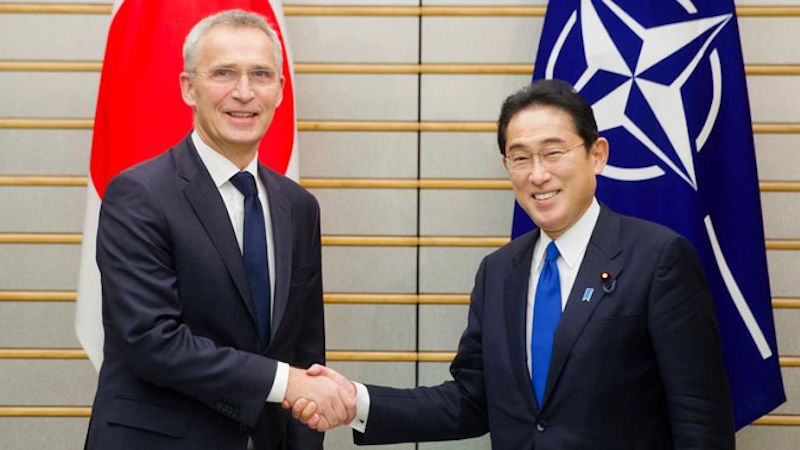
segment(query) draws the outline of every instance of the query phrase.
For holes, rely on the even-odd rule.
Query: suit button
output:
[[[544,432],[546,429],[546,425],[547,425],[545,421],[540,421],[536,423],[536,430],[539,432]]]
[[[249,427],[242,423],[241,422],[238,426],[239,431],[242,432],[247,432]]]

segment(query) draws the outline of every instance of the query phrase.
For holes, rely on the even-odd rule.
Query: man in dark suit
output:
[[[712,300],[694,250],[687,240],[661,225],[615,214],[595,199],[596,180],[608,158],[608,141],[599,136],[591,108],[567,83],[552,80],[537,82],[506,99],[499,119],[498,142],[517,201],[539,227],[486,257],[481,263],[472,293],[468,321],[451,368],[452,380],[438,386],[403,389],[359,385],[359,411],[353,439],[359,444],[461,439],[491,433],[492,448],[512,450],[631,449],[733,449],[734,441],[732,410]],[[314,403],[303,400],[294,405],[294,414],[320,430]],[[346,386],[344,378],[330,369],[315,365],[308,373],[329,376]]]
[[[86,444],[89,449],[321,449],[323,435],[300,424],[280,407],[280,402],[315,397],[323,404],[323,424],[344,422],[354,411],[353,399],[330,379],[308,377],[301,368],[324,362],[324,345],[319,208],[315,199],[296,183],[257,163],[258,147],[281,100],[283,83],[280,41],[261,15],[229,10],[200,21],[188,35],[184,48],[185,71],[179,76],[184,100],[194,111],[194,131],[169,151],[119,174],[107,187],[101,210],[96,256],[101,273],[105,338],[104,356]]]

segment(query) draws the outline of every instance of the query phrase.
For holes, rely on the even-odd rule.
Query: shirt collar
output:
[[[567,265],[571,269],[581,262],[579,259],[584,254],[600,214],[600,205],[594,197],[589,207],[577,222],[556,239],[556,245],[563,260]],[[549,244],[552,240],[547,234],[542,231],[534,250],[534,259],[537,263],[542,261],[544,252]]]
[[[224,184],[230,180],[230,178],[240,171],[236,165],[224,156],[213,149],[203,141],[197,131],[193,131],[191,135],[192,141],[203,163],[206,167],[214,182],[216,187],[219,188]],[[248,165],[244,170],[249,172],[258,180],[257,165],[257,155]]]

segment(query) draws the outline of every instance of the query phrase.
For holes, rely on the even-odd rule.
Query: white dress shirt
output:
[[[231,161],[205,143],[196,131],[192,131],[191,139],[202,161],[219,191],[228,213],[241,253],[243,252],[244,202],[244,195],[231,183],[230,178],[241,170]],[[274,244],[268,195],[265,187],[258,174],[257,155],[244,170],[251,173],[255,177],[258,193],[258,197],[261,203],[265,221],[270,282],[270,311],[274,311],[275,271],[275,261]],[[288,382],[289,368],[288,364],[279,361],[272,388],[266,400],[270,402],[279,403],[283,401]]]
[[[599,217],[600,209],[598,201],[594,198],[588,209],[574,225],[557,238],[556,243],[560,256],[556,262],[559,272],[559,277],[563,312],[593,231]],[[528,368],[530,376],[530,356],[531,327],[535,294],[547,246],[552,240],[546,233],[542,232],[533,249],[526,313],[526,337]],[[357,390],[357,397],[356,401],[357,411],[356,417],[350,425],[354,429],[360,432],[365,432],[368,420],[370,400],[367,388],[362,383],[354,382]]]

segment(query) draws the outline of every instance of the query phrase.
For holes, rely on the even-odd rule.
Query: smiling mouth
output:
[[[256,113],[242,112],[229,112],[225,113],[235,118],[248,118],[253,117],[257,114]]]
[[[539,200],[541,201],[550,199],[554,197],[560,193],[560,191],[552,191],[545,193],[535,194],[533,195],[534,199]]]

